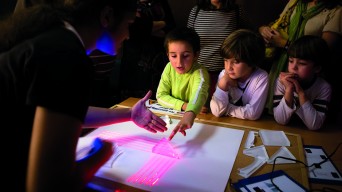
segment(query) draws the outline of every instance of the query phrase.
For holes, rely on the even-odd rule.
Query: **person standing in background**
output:
[[[187,27],[195,29],[199,36],[200,36],[201,46],[200,54],[198,58],[198,63],[206,67],[209,73],[210,77],[210,87],[208,99],[206,107],[209,107],[209,102],[213,93],[215,89],[219,73],[224,69],[224,63],[223,59],[220,54],[220,50],[222,43],[226,37],[234,31],[240,28],[246,28],[246,23],[244,17],[243,9],[235,3],[235,0],[197,0],[197,4],[191,9],[188,19],[187,23]]]
[[[137,16],[134,22],[130,27],[130,38],[124,41],[122,49],[121,59],[120,88],[121,96],[123,100],[132,97],[141,98],[147,90],[151,90],[156,93],[161,74],[168,60],[163,43],[164,43],[165,35],[176,26],[168,1],[169,0],[138,0],[138,7]],[[150,99],[156,99],[154,94]]]

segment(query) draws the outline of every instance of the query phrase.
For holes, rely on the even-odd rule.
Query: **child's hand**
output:
[[[303,94],[304,94],[304,90],[303,89],[298,81],[298,78],[290,78],[289,81],[293,84],[294,88],[294,90],[298,95]]]
[[[182,106],[181,110],[184,111],[186,110],[187,106],[188,103],[184,102]]]
[[[279,75],[279,79],[281,83],[285,86],[285,90],[289,91],[290,92],[294,92],[294,90],[295,88],[292,80],[296,78],[296,75],[292,73],[285,72],[281,72]]]
[[[186,135],[185,129],[186,130],[191,128],[194,122],[196,115],[195,113],[191,111],[187,111],[183,116],[181,120],[174,129],[169,137],[169,140],[173,140],[172,139],[177,132],[181,132],[185,137]]]
[[[207,114],[209,110],[208,109],[206,106],[203,106],[201,109],[200,114]]]
[[[270,42],[270,40],[274,34],[274,31],[276,31],[268,26],[262,26],[259,28],[259,32],[262,36],[266,44],[269,44]]]
[[[268,40],[269,43],[275,47],[284,47],[286,45],[287,39],[284,38],[281,34],[281,33],[276,30],[275,31],[273,28],[272,35]]]
[[[237,85],[237,80],[230,78],[228,73],[226,71],[225,73],[222,77],[222,78],[219,79],[217,86],[224,91],[228,91],[229,89],[229,87],[236,87]]]

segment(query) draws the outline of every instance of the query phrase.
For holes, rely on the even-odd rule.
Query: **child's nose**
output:
[[[298,66],[297,62],[294,62],[293,66],[292,64],[292,69],[295,70],[299,69],[298,68]]]
[[[232,70],[233,68],[233,64],[231,62],[227,62],[227,68],[228,70]]]
[[[177,60],[177,64],[178,66],[182,66],[183,64],[183,58],[182,57],[178,57]]]

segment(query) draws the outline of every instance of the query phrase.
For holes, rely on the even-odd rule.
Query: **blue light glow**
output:
[[[96,45],[96,49],[100,50],[101,51],[110,55],[116,55],[116,50],[115,46],[114,39],[111,37],[109,32],[104,32],[98,40],[97,39]]]

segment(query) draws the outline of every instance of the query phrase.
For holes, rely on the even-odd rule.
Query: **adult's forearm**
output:
[[[123,122],[132,120],[131,119],[131,110],[130,108],[116,109],[110,109],[106,108],[94,107],[90,106],[87,113],[83,126],[85,128],[92,127],[96,127],[103,126],[111,124]]]

